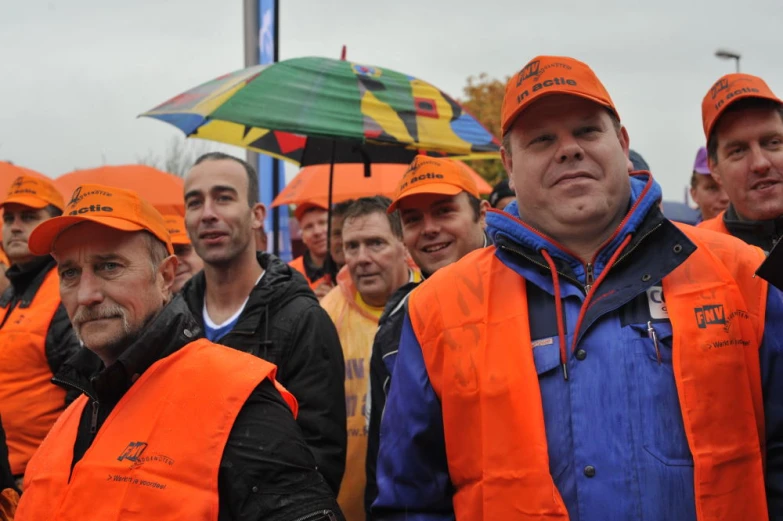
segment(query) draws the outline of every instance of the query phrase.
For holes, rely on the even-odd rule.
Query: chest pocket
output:
[[[631,399],[632,408],[631,417],[636,419],[634,429],[639,434],[644,452],[666,466],[693,466],[693,461],[685,434],[680,404],[672,364],[672,330],[671,323],[667,321],[654,321],[652,325],[653,331],[649,331],[649,325],[636,324],[629,326],[638,336],[632,341],[631,372],[632,391],[634,395]]]

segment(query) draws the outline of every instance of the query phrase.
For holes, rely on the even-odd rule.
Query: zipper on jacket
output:
[[[97,431],[98,416],[99,408],[99,401],[95,400],[91,402],[92,410],[90,430],[90,433],[94,435]]]
[[[97,398],[92,395],[87,389],[75,383],[55,376],[51,381],[56,384],[61,384],[78,390],[89,398],[92,409],[91,418],[90,433],[94,435],[97,431],[98,415],[100,404]]]
[[[297,518],[295,521],[319,521],[324,520],[333,521],[337,521],[337,516],[330,510],[324,510],[316,512]]]
[[[533,259],[521,251],[520,251],[505,244],[502,244],[498,246],[502,249],[513,253],[524,258],[533,264],[551,272],[550,267]],[[578,287],[582,287],[581,282],[574,278],[568,275],[558,271],[558,275],[559,275],[563,278],[572,282]]]
[[[79,391],[87,396],[91,401],[98,402],[97,398],[89,391],[83,387],[69,380],[65,380],[55,375],[51,380],[54,384],[61,384],[70,387]]]
[[[590,291],[594,282],[594,267],[592,263],[588,262],[585,267],[585,281],[584,290],[586,294]]]

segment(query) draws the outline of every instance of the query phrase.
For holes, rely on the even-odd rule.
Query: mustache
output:
[[[127,316],[125,310],[119,306],[110,304],[108,304],[103,306],[94,308],[82,307],[78,309],[72,319],[72,323],[77,326],[79,326],[85,322],[102,319],[113,318],[117,317],[122,318],[124,327],[128,324]]]

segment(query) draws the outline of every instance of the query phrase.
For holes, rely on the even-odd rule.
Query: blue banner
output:
[[[270,208],[271,202],[285,185],[285,169],[282,162],[264,154],[258,154],[258,164],[260,200],[267,208],[267,213],[265,224],[268,240],[267,250],[275,253],[286,262],[292,259],[288,212],[288,208],[284,206],[280,208]],[[278,0],[258,0],[259,26],[258,44],[259,48],[259,64],[268,64],[278,61]],[[277,230],[277,243],[275,244],[275,230]]]

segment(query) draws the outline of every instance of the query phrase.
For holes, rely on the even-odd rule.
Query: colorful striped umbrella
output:
[[[259,65],[225,75],[187,91],[141,115],[156,118],[176,126],[188,136],[218,141],[250,149],[302,165],[351,162],[356,163],[408,163],[419,152],[475,159],[499,158],[499,141],[454,100],[437,88],[423,80],[387,69],[326,58],[306,57],[287,60],[269,65]]]

